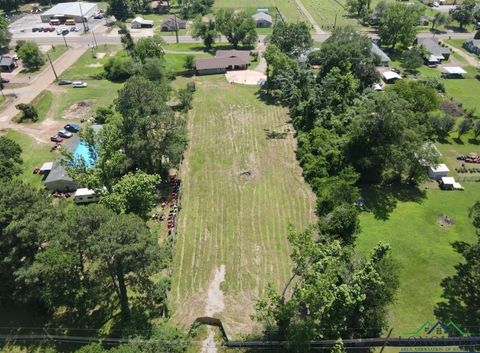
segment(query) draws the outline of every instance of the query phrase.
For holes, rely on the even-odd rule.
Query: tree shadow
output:
[[[256,94],[257,98],[267,105],[274,105],[279,106],[281,105],[275,97],[270,93],[267,90],[260,88],[257,92]]]
[[[457,137],[453,138],[453,141],[456,141],[454,142],[460,145],[464,145],[464,143],[462,139],[460,138],[462,137]]]
[[[366,210],[373,213],[376,219],[385,220],[389,220],[390,213],[394,211],[397,205],[398,201],[403,202],[414,202],[421,203],[426,197],[426,192],[420,189],[416,186],[401,184],[402,185],[380,186],[366,185],[361,187],[362,193],[361,191],[362,196],[365,200]]]
[[[480,144],[480,140],[479,140],[475,138],[469,138],[468,141],[469,144],[478,145]]]
[[[453,32],[464,33],[468,33],[468,29],[459,27],[459,26],[446,25],[445,28],[448,30],[452,30]]]

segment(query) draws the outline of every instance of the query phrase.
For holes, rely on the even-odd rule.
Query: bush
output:
[[[110,107],[98,107],[95,112],[94,117],[96,122],[100,124],[104,124],[105,123],[114,115],[114,111],[112,106],[108,106]]]
[[[195,67],[195,57],[193,55],[189,55],[185,57],[184,68],[189,71],[192,71]]]
[[[18,56],[22,61],[23,64],[27,70],[32,71],[38,70],[43,64],[44,60],[41,54],[38,46],[36,43],[29,41],[25,41],[20,47],[18,51]]]
[[[22,111],[22,115],[19,120],[19,122],[22,122],[26,120],[30,120],[30,121],[34,122],[38,120],[38,112],[36,108],[33,105],[29,104],[22,103],[17,105],[16,104],[16,108],[21,111]]]
[[[132,60],[129,56],[125,55],[118,55],[113,58],[110,58],[104,66],[105,74],[106,78],[112,81],[122,81],[126,80],[133,75],[134,71]]]
[[[445,87],[443,81],[438,77],[427,77],[421,81],[428,86],[434,89],[439,92],[444,93],[445,93]]]
[[[193,92],[191,91],[187,88],[183,89],[178,90],[178,97],[180,101],[180,105],[181,105],[183,111],[187,111],[192,108]]]

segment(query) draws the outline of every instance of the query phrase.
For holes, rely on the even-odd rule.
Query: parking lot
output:
[[[77,27],[80,31],[69,31],[68,36],[80,36],[84,32],[83,23],[78,23],[74,26],[67,26],[63,25],[57,26],[52,26],[48,23],[43,23],[39,14],[31,14],[22,17],[9,25],[9,29],[15,39],[38,37],[40,38],[51,37],[57,37],[57,29],[62,28],[70,29],[72,27]],[[98,26],[105,24],[105,19],[96,19],[90,18],[85,24],[90,30],[94,30]],[[50,32],[38,31],[32,33],[32,28],[54,28],[54,31]]]

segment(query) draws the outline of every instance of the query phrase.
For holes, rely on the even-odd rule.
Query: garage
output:
[[[54,19],[58,19],[62,24],[68,19],[72,19],[76,21],[74,22],[81,23],[84,21],[88,21],[88,19],[94,16],[98,11],[97,4],[93,3],[85,2],[67,2],[63,3],[59,3],[48,10],[41,14],[41,18],[42,22],[47,23]]]

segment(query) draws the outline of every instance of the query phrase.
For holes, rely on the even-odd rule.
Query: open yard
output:
[[[294,155],[295,141],[291,133],[284,139],[267,139],[265,129],[278,131],[293,130],[288,123],[289,117],[286,109],[264,103],[256,96],[257,88],[226,83],[224,75],[196,78],[197,91],[194,97],[194,106],[189,119],[189,143],[181,173],[183,183],[178,237],[175,246],[172,289],[170,303],[173,307],[175,320],[189,327],[195,318],[205,315],[208,288],[224,264],[225,280],[220,287],[225,297],[208,295],[208,308],[220,308],[221,313],[214,315],[221,318],[230,336],[254,331],[250,318],[254,311],[253,303],[270,281],[278,288],[282,287],[291,272],[287,228],[290,223],[301,229],[314,222],[314,196],[302,179],[301,172]]]
[[[38,175],[33,173],[33,169],[36,167],[40,167],[44,162],[51,161],[58,157],[58,152],[50,152],[50,145],[41,143],[22,133],[9,129],[5,136],[17,142],[22,147],[23,170],[23,174],[20,176],[21,180],[36,187],[43,187],[42,178]]]
[[[440,283],[442,279],[454,273],[454,266],[461,258],[452,248],[451,243],[455,241],[474,241],[475,233],[468,216],[468,210],[478,198],[480,191],[480,183],[466,183],[464,191],[442,191],[437,188],[425,190],[389,190],[365,191],[366,205],[374,212],[361,214],[361,223],[362,231],[358,238],[357,244],[361,252],[367,253],[380,241],[391,244],[393,256],[400,264],[400,286],[396,302],[390,310],[390,326],[394,329],[392,336],[405,335],[413,331],[426,321],[435,319],[433,312],[434,306],[441,298],[442,289]],[[440,215],[446,215],[453,218],[453,225],[441,227],[438,223]]]

